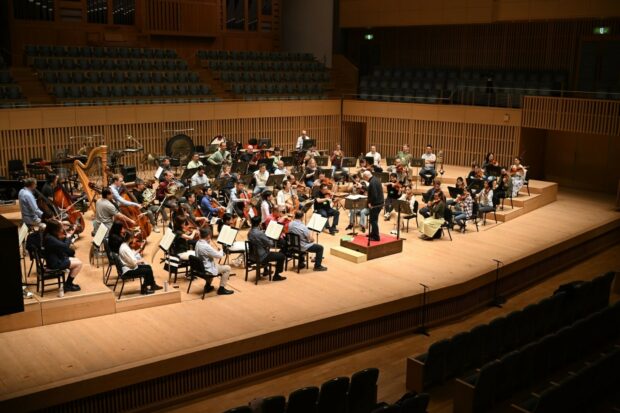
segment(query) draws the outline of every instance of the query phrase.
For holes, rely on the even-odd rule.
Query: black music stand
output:
[[[317,166],[328,166],[328,157],[320,156],[318,157],[314,157]]]
[[[293,173],[293,175],[298,183],[304,176],[304,171],[300,171],[298,172]]]
[[[221,164],[212,164],[208,162],[203,166],[205,170],[205,174],[209,177],[217,177],[219,174],[221,170]]]
[[[257,147],[260,149],[264,148],[263,147],[267,148],[271,148],[272,146],[272,142],[270,138],[262,138],[258,140]]]
[[[374,157],[370,156],[364,156],[363,159],[365,159],[366,162],[369,167],[374,167]]]
[[[252,181],[254,177],[252,174],[246,174],[239,176],[238,181],[240,181],[244,183],[246,187],[248,187],[249,189],[250,184]]]
[[[487,165],[486,168],[486,172],[487,176],[491,177],[491,176],[495,177],[499,177],[501,174],[502,167],[493,165]]]
[[[372,175],[378,178],[382,184],[385,183],[389,182],[389,173],[387,172],[373,172],[373,174]]]
[[[285,177],[285,175],[281,174],[276,175],[274,174],[270,174],[266,183],[266,187],[280,188]]]
[[[401,239],[400,236],[401,224],[401,213],[407,215],[411,215],[414,213],[411,209],[409,201],[405,200],[396,200],[394,204],[394,208],[397,212],[397,231],[396,235],[397,239]],[[404,237],[403,240],[407,240]]]
[[[424,168],[425,162],[423,158],[412,158],[409,165],[416,168],[416,170],[415,189],[417,190],[418,183],[419,177],[419,172],[420,168]]]
[[[334,171],[330,168],[329,167],[325,168],[321,168],[317,170],[318,174],[319,172],[324,174],[326,178],[332,178],[333,172]]]
[[[484,185],[484,180],[482,179],[470,179],[468,183],[468,189],[473,192],[478,193],[483,189]]]
[[[183,172],[182,177],[181,175],[180,181],[185,182],[188,180],[190,180],[193,175],[197,172],[199,168],[192,168],[190,169],[186,168]]]
[[[306,151],[312,147],[316,146],[316,140],[314,139],[304,139],[302,145],[302,150],[305,151]]]
[[[361,196],[360,198],[354,199],[349,198],[345,196],[345,208],[349,210],[354,210],[353,217],[354,218],[352,232],[348,234],[353,236],[357,235],[356,229],[357,223],[357,211],[360,211],[366,208],[368,200],[366,196]]]
[[[241,161],[232,164],[231,172],[233,173],[237,173],[238,175],[242,175],[246,174],[248,167],[248,162],[245,162]]]
[[[351,168],[356,167],[357,163],[357,158],[353,157],[343,157],[342,161],[342,165],[343,169],[345,167]]]
[[[291,156],[282,156],[280,159],[284,164],[285,167],[290,167],[294,166],[294,164],[295,158]]]
[[[463,189],[461,188],[459,188],[448,186],[448,190],[450,195],[450,197],[454,199],[463,194]]]

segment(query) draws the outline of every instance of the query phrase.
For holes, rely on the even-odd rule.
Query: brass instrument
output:
[[[151,188],[145,188],[142,194],[143,196],[143,201],[142,206],[143,208],[147,208],[155,199],[156,195],[156,191]]]

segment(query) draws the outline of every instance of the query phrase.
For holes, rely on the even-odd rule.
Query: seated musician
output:
[[[192,156],[192,158],[188,164],[187,165],[187,169],[194,169],[204,165],[200,159],[200,157],[199,153],[194,153]]]
[[[349,212],[349,223],[345,230],[352,230],[355,222],[355,217],[358,213],[360,215],[360,219],[359,223],[361,231],[364,232],[366,231],[367,218],[370,212],[369,208],[367,207],[360,209],[351,209]],[[353,181],[348,188],[348,192],[354,195],[359,195],[366,196],[367,192],[367,182],[361,179],[361,177],[357,174],[352,176]]]
[[[309,160],[320,156],[320,152],[317,150],[316,146],[313,145],[306,153],[303,161],[307,163]]]
[[[205,168],[204,166],[200,166],[196,172],[192,175],[191,180],[191,187],[199,186],[204,188],[210,185],[210,182],[208,176],[206,175]]]
[[[209,273],[215,276],[219,274],[220,276],[220,280],[219,287],[217,291],[217,295],[229,295],[234,293],[234,291],[226,289],[227,284],[231,270],[230,265],[220,265],[218,262],[224,255],[223,249],[212,239],[212,233],[210,228],[202,228],[200,231],[200,239],[196,244],[195,251],[196,257],[200,259],[203,263],[204,269]],[[211,291],[215,288],[211,286],[212,278],[207,281],[207,292]]]
[[[171,248],[171,254],[179,254],[188,251],[192,247],[193,247],[199,238],[199,232],[198,228],[192,225],[189,221],[188,215],[182,205],[178,204],[172,215],[173,231],[175,234],[175,239]]]
[[[258,170],[254,172],[255,187],[253,191],[254,195],[260,194],[262,192],[266,189],[266,185],[269,177],[269,173],[266,169],[266,165],[263,163],[261,163]]]
[[[299,206],[299,201],[295,192],[292,188],[290,180],[284,180],[282,189],[278,193],[276,199],[276,203],[278,207],[283,207],[286,213],[290,213],[295,207],[295,205]]]
[[[410,148],[408,144],[404,144],[401,151],[399,151],[396,155],[396,159],[400,159],[401,165],[405,166],[409,166],[410,163],[412,159],[412,156],[410,152]]]
[[[489,152],[485,157],[485,160],[482,166],[483,171],[485,175],[491,177],[492,175],[490,171],[488,169],[489,166],[498,167],[499,165],[497,160],[496,160],[493,152]]]
[[[407,201],[412,212],[417,210],[418,202],[415,198],[415,196],[413,188],[410,184],[405,187],[405,192],[400,196],[399,200],[403,201]]]
[[[341,144],[337,144],[330,158],[330,160],[332,168],[332,176],[334,175],[336,171],[341,170],[343,170],[342,163],[343,163],[344,153],[341,148]]]
[[[239,160],[242,162],[246,162],[248,163],[253,159],[254,155],[254,149],[253,145],[248,145],[246,150],[240,153]]]
[[[295,176],[291,174],[288,176],[287,180],[291,185],[291,189],[296,192],[300,202],[306,201],[309,198],[308,189],[303,181],[298,181]]]
[[[161,182],[165,180],[165,172],[170,171],[171,171],[171,165],[170,158],[166,157],[165,156],[162,160],[161,164],[159,165],[162,169],[162,171],[159,177],[159,181]]]
[[[120,195],[120,191],[123,190],[124,180],[123,175],[119,174],[114,174],[112,177],[112,182],[109,188],[117,205],[122,206],[133,206],[141,208],[141,204],[132,201],[128,201]]]
[[[36,188],[37,182],[35,178],[26,178],[24,181],[24,187],[19,192],[18,197],[21,214],[23,223],[30,227],[37,225],[41,223],[41,218],[43,215],[43,211],[38,206],[34,194]]]
[[[218,201],[214,197],[212,188],[210,187],[206,189],[206,190],[201,200],[200,205],[200,210],[202,211],[203,219],[209,221],[213,217],[218,215],[221,208]]]
[[[70,246],[70,240],[67,236],[62,224],[58,221],[54,220],[48,220],[46,224],[43,243],[44,249],[44,255],[47,267],[56,270],[70,270],[64,284],[64,291],[80,291],[81,287],[73,282],[82,268],[82,262],[75,255],[75,251]]]
[[[273,193],[271,191],[267,190],[268,191],[264,191],[261,195],[261,199],[262,199],[260,207],[261,218],[261,222],[264,223],[265,219],[271,214],[272,208]]]
[[[261,229],[261,217],[256,216],[251,219],[251,228],[248,234],[248,240],[252,245],[256,252],[257,258],[262,264],[275,263],[275,273],[271,281],[279,281],[287,279],[281,275],[283,271],[286,257],[283,253],[270,251],[270,249],[274,247],[274,243]],[[266,270],[263,275],[263,276],[267,274]]]
[[[285,175],[284,181],[286,181],[286,175],[288,175],[288,171],[286,167],[284,166],[284,162],[281,160],[279,160],[276,164],[274,169],[273,170],[273,174],[276,175]]]
[[[163,288],[156,283],[151,266],[147,264],[137,251],[134,250],[131,245],[134,237],[133,233],[130,231],[126,231],[124,237],[124,241],[119,249],[119,256],[122,266],[123,276],[127,278],[139,278],[144,280],[141,284],[141,294],[144,295],[153,294],[155,290],[159,290]]]
[[[463,178],[458,176],[456,180],[455,187],[453,187],[462,193],[465,188],[465,183]],[[446,206],[451,206],[455,204],[456,200],[451,198],[446,201]]]
[[[434,180],[437,174],[436,169],[435,171],[436,156],[433,152],[432,144],[427,144],[425,152],[421,157],[424,161],[424,166],[420,169],[419,174],[426,186],[430,182]]]
[[[322,265],[323,256],[324,250],[323,246],[315,242],[314,236],[302,221],[304,214],[302,211],[297,211],[292,222],[289,223],[288,230],[290,233],[298,235],[300,239],[300,244],[301,250],[315,253],[314,271],[325,271],[328,269]],[[306,267],[306,264],[303,260],[303,255],[298,264],[298,268],[302,269]]]
[[[369,152],[364,156],[373,158],[373,165],[370,166],[373,168],[374,172],[382,172],[383,170],[381,166],[381,154],[376,151],[376,146],[372,145]]]
[[[485,180],[483,190],[476,196],[479,207],[478,210],[480,217],[486,212],[493,211],[493,191],[491,187],[492,182],[488,180]]]
[[[433,182],[433,187],[426,192],[423,196],[423,200],[428,203],[426,206],[420,209],[420,215],[426,218],[430,217],[432,212],[429,207],[429,203],[434,199],[435,192],[442,192],[441,187],[441,181],[435,179]]]
[[[474,201],[469,191],[466,187],[463,194],[459,196],[456,200],[459,207],[458,212],[455,214],[454,219],[456,225],[459,225],[461,233],[464,233],[466,229],[466,220],[470,219],[473,214],[473,207]]]
[[[315,180],[318,169],[315,158],[311,158],[306,164],[305,170],[304,171],[303,180],[306,186],[308,187],[312,187]]]
[[[222,142],[219,146],[218,150],[209,156],[207,162],[213,165],[222,165],[223,162],[228,162],[229,164],[232,160],[230,152],[227,149],[226,143]]]
[[[399,157],[394,159],[394,165],[388,166],[388,172],[391,174],[396,174],[398,182],[402,185],[407,185],[409,181],[410,170],[408,166],[403,164]]]
[[[319,193],[314,199],[314,211],[324,217],[328,218],[333,216],[331,227],[328,223],[329,234],[334,235],[338,232],[337,228],[339,219],[339,211],[332,207],[332,195],[327,185],[321,184]]]
[[[136,225],[135,221],[120,212],[117,207],[112,201],[113,199],[113,195],[109,188],[104,188],[101,194],[101,198],[96,202],[95,211],[95,219],[93,223],[93,235],[98,229],[99,225],[103,225],[107,228],[110,229],[114,221],[119,221],[123,222],[127,225],[132,227]]]
[[[120,247],[124,241],[124,227],[122,223],[118,222],[114,222],[108,233],[108,246],[111,252],[118,254]]]
[[[188,191],[185,196],[186,201],[183,205],[186,209],[187,214],[189,219],[196,227],[203,228],[209,224],[209,219],[205,216],[202,215],[202,210],[201,205],[198,205],[196,195],[194,192]]]
[[[512,196],[512,180],[506,169],[502,168],[500,175],[496,181],[496,186],[494,190],[494,205],[500,205],[500,201],[508,196]],[[500,210],[503,210],[503,206],[500,206]]]
[[[168,221],[168,217],[165,208],[172,209],[175,203],[174,200],[174,194],[170,194],[169,190],[173,182],[174,174],[170,171],[162,172],[163,178],[160,182],[157,188],[156,193],[156,199],[159,201],[160,205],[163,204],[161,211],[164,221]]]
[[[391,217],[394,208],[393,204],[399,199],[402,194],[402,190],[403,186],[398,182],[397,175],[396,173],[391,173],[389,177],[390,181],[386,185],[387,193],[387,197],[385,198],[384,215],[384,220],[389,221]]]
[[[445,221],[444,217],[445,215],[445,195],[440,191],[433,192],[433,197],[427,205],[427,207],[430,213],[419,225],[419,230],[422,234],[420,238],[424,240],[432,240],[439,237],[441,233],[441,227]]]
[[[46,181],[41,190],[42,195],[46,197],[48,199],[52,201],[53,201],[54,197],[54,192],[58,185],[58,176],[55,174],[49,174]]]
[[[526,168],[522,164],[522,159],[519,157],[515,157],[514,162],[510,169],[510,174],[512,182],[512,196],[517,197],[520,190],[523,186],[525,182],[527,172]]]
[[[142,179],[138,178],[135,181],[135,186],[132,192],[133,196],[136,200],[141,206],[141,210],[148,218],[152,226],[153,232],[159,233],[160,231],[157,225],[156,214],[158,214],[160,209],[157,205],[149,204],[145,205],[144,193],[146,189],[146,184]]]
[[[277,169],[280,168],[279,163],[280,165],[281,158],[282,156],[280,147],[275,147],[270,159],[272,160],[270,164],[268,165],[268,169],[270,173],[274,174]],[[284,168],[284,165],[282,161],[281,168]],[[281,172],[281,174],[285,174],[286,176],[286,172]]]
[[[271,214],[267,216],[262,224],[263,229],[267,229],[268,226],[271,221],[275,221],[283,225],[284,227],[281,234],[279,239],[276,244],[280,249],[281,252],[286,255],[287,254],[286,233],[288,232],[289,220],[288,218],[284,216],[284,208],[276,206],[272,209]]]
[[[250,202],[251,198],[249,194],[245,189],[245,184],[240,180],[235,182],[235,187],[231,190],[229,203],[227,209],[228,213],[236,213],[236,215],[240,217],[244,217],[244,209],[246,205]]]
[[[480,167],[478,163],[474,162],[473,164],[472,162],[472,168],[468,174],[466,178],[466,182],[469,189],[472,185],[476,180],[482,180],[486,179],[486,175],[485,177],[483,170]]]

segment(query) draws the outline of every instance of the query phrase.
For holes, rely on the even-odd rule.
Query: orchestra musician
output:
[[[204,165],[200,159],[200,157],[199,153],[193,153],[192,158],[188,164],[187,165],[187,169],[194,169]]]
[[[415,198],[415,194],[412,186],[408,184],[405,188],[405,192],[400,196],[399,200],[403,201],[407,201],[412,212],[413,211],[417,211],[418,207],[418,202]]]
[[[252,145],[248,145],[245,151],[242,151],[239,157],[239,161],[244,162],[251,162],[254,156],[254,146]]]
[[[273,208],[272,201],[273,195],[272,191],[266,190],[261,195],[262,202],[260,208],[261,218],[261,222],[264,223],[266,219],[271,213]]]
[[[324,250],[323,246],[315,242],[314,236],[302,221],[304,214],[302,211],[297,211],[292,222],[289,223],[288,229],[290,233],[298,235],[300,239],[300,246],[303,252],[304,251],[315,253],[315,260],[313,270],[316,271],[325,271],[328,269],[322,265]],[[306,264],[304,261],[304,254],[299,258],[298,267],[300,270],[305,268]]]
[[[351,209],[349,212],[349,223],[346,229],[347,231],[353,229],[355,220],[355,215],[358,214],[360,215],[360,219],[359,224],[362,232],[366,232],[366,223],[367,217],[371,211],[366,207],[360,210],[356,209]],[[367,192],[367,183],[361,179],[361,178],[358,174],[354,174],[352,178],[353,180],[349,186],[348,191],[349,192],[354,195],[360,195],[365,196]]]
[[[468,174],[466,178],[466,182],[468,185],[468,187],[471,187],[472,183],[477,180],[482,180],[486,179],[486,175],[485,177],[482,167],[481,169],[479,165],[477,162],[473,162],[475,163],[472,163],[472,168]]]
[[[124,177],[119,174],[114,174],[112,178],[112,182],[109,188],[117,205],[120,206],[134,206],[140,208],[143,206],[135,202],[128,201],[120,195],[120,190],[122,189],[124,182]]]
[[[109,231],[114,221],[119,221],[123,222],[128,226],[132,227],[136,225],[135,221],[134,221],[119,211],[118,207],[113,202],[113,194],[109,188],[104,188],[101,193],[101,198],[96,202],[95,209],[95,219],[93,222],[93,235],[97,232],[99,225],[104,225]]]
[[[410,172],[410,168],[407,164],[403,164],[400,158],[395,158],[394,165],[388,167],[388,171],[390,174],[394,173],[397,177],[397,181],[402,185],[407,185],[409,180]]]
[[[173,231],[175,234],[175,239],[170,249],[172,254],[178,255],[189,250],[190,246],[194,246],[199,238],[199,230],[190,222],[187,213],[180,203],[174,211],[172,217],[173,227]]]
[[[114,222],[111,227],[108,233],[108,246],[111,252],[118,254],[120,247],[124,241],[124,227],[122,223],[118,222]]]
[[[372,166],[375,172],[382,172],[383,170],[381,166],[381,154],[376,151],[376,146],[372,145],[369,152],[364,156],[373,158],[373,164]]]
[[[441,227],[445,221],[444,217],[445,215],[445,195],[440,191],[433,192],[433,197],[426,206],[429,211],[429,216],[419,223],[419,231],[423,234],[419,237],[424,240],[431,241],[441,235]]]
[[[327,218],[332,217],[332,223],[330,227],[328,222],[327,227],[331,235],[335,235],[338,231],[339,211],[333,208],[333,196],[331,192],[326,184],[320,184],[320,191],[314,199],[314,211],[322,216]]]
[[[306,130],[303,130],[302,129],[301,134],[297,139],[296,145],[295,148],[296,151],[301,151],[303,148],[303,141],[311,139],[307,134]]]
[[[19,191],[18,196],[19,204],[23,223],[30,227],[35,226],[41,223],[41,219],[43,215],[43,211],[39,209],[34,194],[36,188],[37,182],[35,178],[26,178],[24,181],[24,187]]]
[[[378,218],[384,203],[383,187],[378,177],[374,176],[369,170],[363,172],[363,178],[368,184],[367,191],[368,189],[368,207],[370,211],[369,215],[370,219],[370,231],[368,236],[371,241],[380,241],[380,236],[378,222]]]
[[[493,152],[490,152],[485,156],[485,160],[482,166],[483,172],[484,170],[485,175],[490,177],[492,176],[490,172],[490,171],[487,170],[488,166],[491,166],[498,167],[499,165],[498,161],[496,160]]]
[[[307,163],[309,160],[320,156],[320,152],[317,149],[315,145],[313,145],[306,153],[304,158],[304,162]]]
[[[152,226],[153,232],[159,233],[160,231],[157,225],[156,214],[159,213],[160,208],[156,205],[151,204],[145,205],[144,193],[147,188],[145,183],[142,179],[138,178],[135,181],[135,186],[132,192],[133,196],[141,206],[141,210],[148,218]]]
[[[465,188],[465,182],[463,178],[461,177],[457,177],[454,188],[457,189],[458,192],[462,193]],[[451,198],[446,201],[446,206],[451,206],[455,204],[456,200]]]
[[[425,152],[421,157],[424,161],[424,166],[420,169],[419,174],[425,184],[435,179],[437,173],[435,169],[436,156],[433,152],[432,144],[427,144]]]
[[[265,163],[261,163],[258,170],[254,172],[255,186],[253,191],[254,195],[260,194],[262,192],[266,189],[266,185],[269,177],[269,173],[266,169]]]
[[[473,207],[474,201],[469,191],[466,187],[463,194],[458,196],[456,200],[459,207],[459,211],[455,214],[454,219],[456,225],[459,225],[461,233],[464,233],[466,229],[466,221],[472,217],[473,213]]]
[[[191,180],[191,187],[200,186],[204,188],[210,185],[210,181],[207,175],[206,176],[205,167],[203,166],[199,166],[197,172],[192,175]]]
[[[218,244],[212,240],[212,232],[210,228],[202,228],[200,231],[200,239],[196,244],[195,251],[196,257],[202,261],[205,270],[209,273],[215,275],[220,275],[220,283],[217,291],[217,295],[229,295],[235,292],[226,288],[226,286],[230,275],[231,269],[230,265],[220,265],[218,262],[224,255],[223,249]],[[213,278],[210,277],[205,288],[207,293],[214,290],[214,287],[211,285]]]
[[[496,182],[496,186],[494,190],[494,205],[500,205],[500,200],[506,198],[509,194],[512,195],[512,180],[505,168],[502,168],[500,175]],[[500,206],[500,210],[503,210],[503,206]]]
[[[147,264],[138,252],[131,247],[134,235],[131,231],[125,231],[124,240],[119,249],[119,257],[122,264],[122,273],[125,278],[139,278],[141,281],[141,295],[147,295],[152,294],[157,290],[163,289],[156,283],[151,266]]]
[[[174,175],[171,171],[162,172],[163,180],[161,180],[157,188],[156,193],[156,199],[163,205],[160,210],[162,214],[164,221],[168,221],[168,217],[165,208],[172,209],[176,207],[176,203],[173,196],[169,192],[170,187],[173,183],[173,179]]]
[[[58,185],[58,176],[55,174],[49,174],[46,181],[41,190],[41,194],[51,201],[53,202],[55,189]]]
[[[285,208],[285,213],[290,213],[294,209],[296,205],[299,207],[299,201],[296,194],[296,191],[292,188],[290,180],[284,180],[282,189],[278,193],[276,198],[276,202],[277,206]]]
[[[409,165],[413,157],[412,156],[410,152],[410,148],[408,144],[404,144],[401,151],[399,151],[396,155],[396,159],[399,159],[402,165],[407,166]]]
[[[288,180],[287,179],[286,175],[288,175],[288,171],[286,167],[284,166],[284,162],[281,160],[279,160],[273,170],[273,174],[276,175],[285,175],[284,181]]]
[[[393,205],[395,201],[399,199],[402,194],[402,190],[403,186],[398,181],[396,173],[391,173],[389,177],[389,181],[386,185],[387,192],[387,196],[385,200],[384,213],[384,220],[389,221],[391,217],[393,210]]]
[[[423,196],[423,200],[428,204],[419,210],[420,214],[425,218],[430,217],[432,212],[429,207],[429,203],[434,199],[435,192],[441,192],[441,181],[435,179],[433,182],[433,187],[426,192]]]
[[[515,157],[514,162],[510,169],[510,174],[512,182],[512,196],[517,197],[520,190],[524,184],[527,172],[526,168],[522,165],[522,161],[521,157]]]
[[[237,176],[231,172],[232,167],[229,163],[223,164],[220,172],[219,179],[226,179],[226,182],[224,186],[219,189],[224,192],[227,200],[230,196],[230,192],[234,186],[234,181],[236,180]]]
[[[230,213],[236,213],[236,215],[240,217],[244,217],[244,210],[245,206],[249,203],[251,198],[246,190],[243,181],[239,180],[235,182],[235,187],[231,190],[230,195],[230,199],[227,210]]]
[[[220,206],[218,201],[214,197],[212,188],[210,187],[206,189],[206,190],[201,200],[200,205],[200,209],[203,216],[203,220],[210,220],[212,217],[217,216],[224,207]]]
[[[306,164],[304,172],[304,182],[307,187],[312,187],[315,180],[318,169],[315,158],[310,158]]]
[[[300,201],[301,202],[307,200],[308,197],[307,192],[308,189],[303,181],[297,181],[296,177],[293,175],[289,175],[287,179],[287,181],[291,183],[291,188],[296,194]]]
[[[170,158],[165,156],[162,160],[161,164],[158,166],[162,168],[162,172],[160,173],[159,180],[161,182],[165,180],[165,172],[170,171],[171,171],[171,165]]]
[[[219,146],[218,150],[209,156],[207,160],[210,164],[215,165],[221,165],[225,162],[230,163],[232,162],[232,158],[230,153],[227,149],[227,146],[225,142],[221,142]]]
[[[284,208],[277,206],[272,209],[271,214],[266,217],[262,225],[265,230],[266,230],[270,222],[273,221],[277,222],[283,225],[283,229],[277,244],[283,254],[284,253],[286,256],[286,251],[287,245],[285,239],[288,232],[288,227],[290,223],[290,219],[284,216]]]
[[[67,237],[67,233],[60,222],[55,220],[48,220],[46,224],[43,243],[44,247],[44,255],[47,267],[56,270],[69,270],[69,273],[64,283],[64,291],[81,291],[80,285],[73,283],[82,267],[82,262],[75,255],[75,251],[70,246],[70,237]]]
[[[283,161],[281,165],[280,166],[281,158],[281,151],[280,147],[276,147],[274,148],[274,152],[271,156],[270,159],[272,159],[272,161],[268,168],[269,172],[273,174],[279,168],[284,168],[284,166]]]
[[[478,210],[479,216],[483,216],[484,213],[493,211],[494,206],[493,201],[493,191],[491,187],[493,183],[488,180],[485,180],[483,190],[476,196],[479,207]]]
[[[330,160],[332,168],[332,176],[334,175],[337,170],[343,170],[342,165],[344,156],[344,152],[342,151],[341,146],[340,144],[337,144],[330,158]],[[344,171],[347,172],[349,171]]]
[[[199,228],[203,228],[209,224],[209,219],[205,216],[203,216],[202,211],[201,205],[197,205],[196,193],[188,191],[185,196],[186,201],[183,205],[185,208],[189,219],[193,225]],[[218,212],[222,208],[217,208]]]
[[[269,263],[275,263],[275,273],[271,281],[281,281],[287,279],[280,274],[283,272],[286,256],[280,252],[269,251],[274,246],[274,242],[261,230],[261,218],[257,216],[251,218],[251,228],[248,234],[248,239],[255,249],[259,261],[264,264]],[[267,275],[266,270],[262,275]]]

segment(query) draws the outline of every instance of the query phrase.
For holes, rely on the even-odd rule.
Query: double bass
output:
[[[152,229],[151,224],[147,216],[141,212],[140,208],[136,206],[126,206],[120,205],[119,208],[122,213],[131,219],[136,222],[136,223],[140,229],[140,233],[145,241],[150,234]],[[121,188],[121,195],[126,201],[130,202],[137,203],[137,200],[131,195],[124,184]]]
[[[76,234],[80,234],[85,229],[85,222],[82,213],[75,208],[70,195],[66,189],[62,185],[58,185],[54,191],[53,204],[61,210],[60,212],[66,214],[66,219],[73,227]]]

